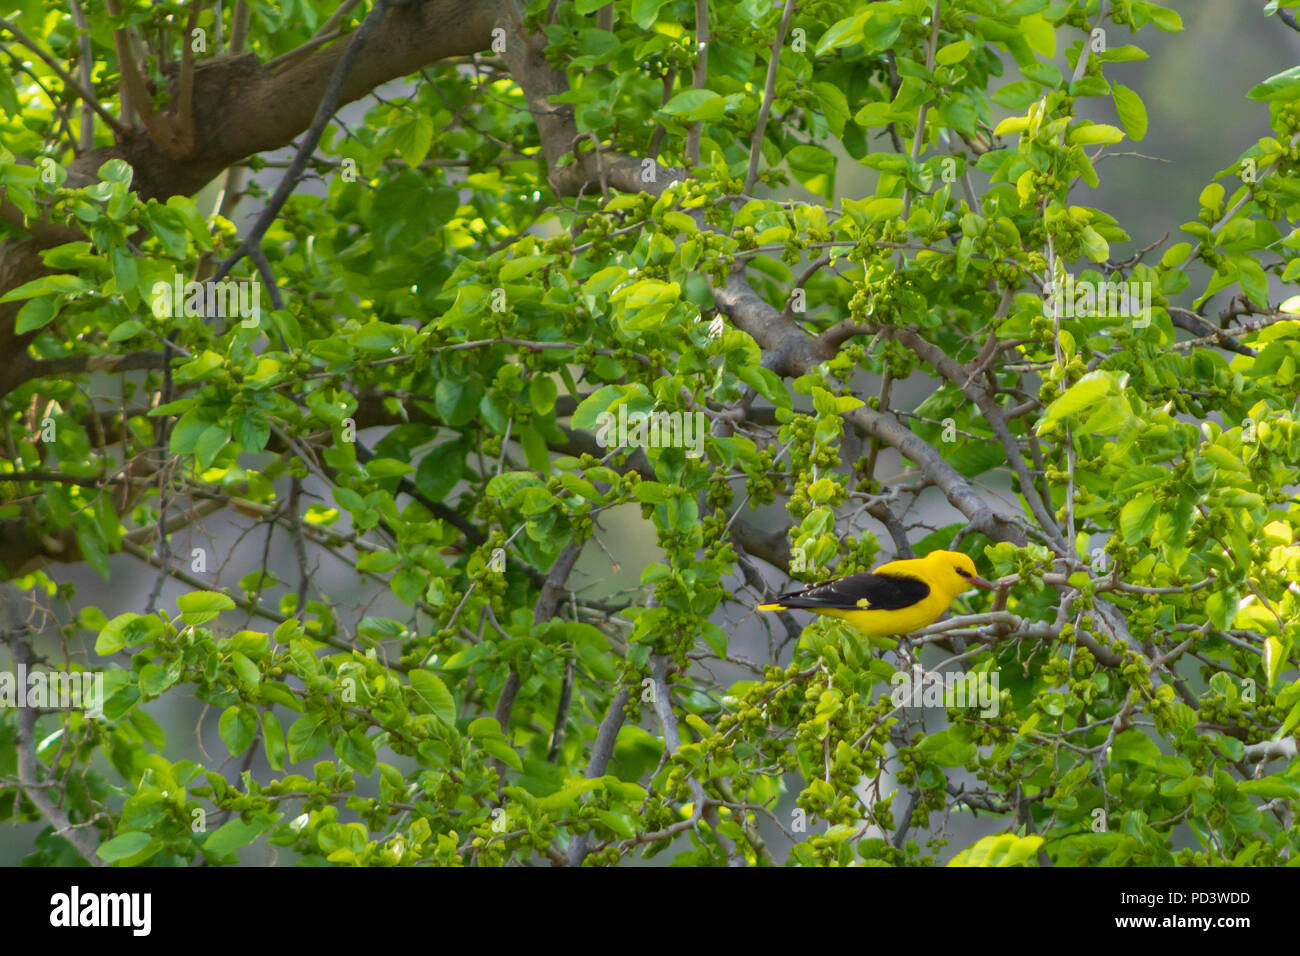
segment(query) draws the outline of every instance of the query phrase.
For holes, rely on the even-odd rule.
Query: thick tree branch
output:
[[[996,540],[1005,540],[1020,544],[1026,541],[1025,532],[1013,518],[1003,514],[982,498],[965,478],[943,459],[938,451],[891,416],[863,405],[846,414],[845,419],[866,433],[883,441],[917,464],[925,475],[943,492],[951,504],[967,518],[972,528]],[[713,291],[720,310],[729,316],[737,327],[751,335],[764,351],[764,365],[781,375],[791,377],[808,373],[818,364],[834,355],[835,348],[822,340],[809,337],[797,324],[769,305],[740,277],[733,275],[724,288]]]
[[[985,420],[999,440],[1020,483],[1021,492],[1043,530],[1051,537],[1054,546],[1061,556],[1071,555],[1073,549],[1062,539],[1060,527],[1035,488],[1018,443],[1012,435],[994,396],[979,383],[979,359],[971,370],[949,356],[938,346],[931,343],[914,330],[890,328],[888,334],[903,344],[937,370],[942,377],[960,389],[965,396],[975,402]]]
[[[507,31],[503,57],[513,77],[522,90],[538,129],[552,189],[559,196],[577,195],[590,184],[606,183],[609,187],[623,191],[660,194],[673,182],[682,178],[682,173],[663,166],[651,159],[643,159],[612,151],[575,153],[569,166],[562,165],[561,160],[572,151],[577,131],[572,105],[552,103],[552,98],[569,91],[567,74],[550,65],[544,54],[547,40],[542,36],[527,33],[522,21],[522,13],[517,2],[503,4],[503,27]]]

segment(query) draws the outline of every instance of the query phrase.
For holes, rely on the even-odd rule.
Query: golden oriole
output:
[[[976,574],[976,568],[971,558],[960,552],[935,550],[921,558],[889,562],[872,572],[861,573],[784,594],[771,603],[758,605],[758,611],[806,609],[821,615],[842,619],[867,636],[887,636],[907,634],[931,624],[944,614],[955,597],[975,586],[992,590],[993,585]]]

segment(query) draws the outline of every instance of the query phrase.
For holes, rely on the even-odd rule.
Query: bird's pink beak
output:
[[[995,590],[995,585],[977,575],[972,575],[969,579],[974,586],[988,590]]]

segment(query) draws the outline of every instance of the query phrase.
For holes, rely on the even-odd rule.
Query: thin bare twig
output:
[[[311,124],[291,165],[251,231],[232,255],[222,263],[213,277],[213,282],[222,280],[238,261],[260,245],[262,239],[299,183],[328,123],[338,108],[345,80],[368,40],[378,28],[386,13],[391,0],[377,0],[354,35],[334,71]]]
[[[775,96],[775,86],[780,54],[795,5],[795,0],[786,0],[777,35],[771,47],[771,57],[766,78],[764,96],[756,126],[750,152],[749,164],[743,193],[751,194],[758,177],[758,168],[765,129]]]
[[[45,62],[66,86],[73,91],[104,120],[119,138],[125,137],[128,131],[119,121],[104,109],[88,86],[84,86],[72,77],[48,54],[18,27],[6,18],[0,17],[0,28],[7,31]]]

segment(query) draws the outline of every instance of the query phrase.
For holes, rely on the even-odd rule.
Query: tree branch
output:
[[[20,706],[16,741],[19,784],[24,796],[34,805],[43,818],[51,824],[56,834],[69,842],[83,859],[93,866],[102,867],[107,865],[96,853],[98,846],[90,830],[73,825],[66,813],[50,799],[39,779],[39,763],[36,753],[36,724],[38,713],[36,708]],[[15,667],[29,668],[33,662],[31,647],[24,638],[15,635],[10,639]]]
[[[540,624],[553,618],[565,591],[564,585],[582,550],[582,545],[571,541],[561,552],[552,566],[542,587],[535,610],[534,622]],[[497,701],[494,714],[503,732],[508,732],[509,719],[521,684],[521,677],[513,667]]]
[[[625,720],[625,709],[632,693],[627,686],[623,686],[611,700],[599,727],[585,774],[585,779],[595,779],[605,775],[619,732]],[[570,844],[568,858],[568,866],[581,866],[585,857],[589,833],[576,834]]]
[[[299,183],[308,161],[315,150],[327,124],[339,108],[345,81],[366,44],[375,33],[389,8],[390,0],[377,0],[352,38],[333,72],[305,137],[289,168],[249,234],[235,251],[216,271],[212,281],[221,281],[239,260],[247,255],[253,257],[255,265],[261,266],[256,257],[262,239]]]
[[[17,40],[34,53],[56,74],[66,87],[74,91],[84,103],[96,112],[114,132],[119,137],[124,136],[127,132],[120,122],[103,108],[89,87],[77,82],[48,54],[26,34],[8,19],[0,17],[0,27],[14,36]]]
[[[751,144],[749,162],[743,192],[751,195],[758,176],[758,168],[761,155],[761,147],[767,123],[775,96],[775,85],[780,53],[797,0],[786,0],[776,38],[771,47],[771,56],[766,77],[764,95]]]

